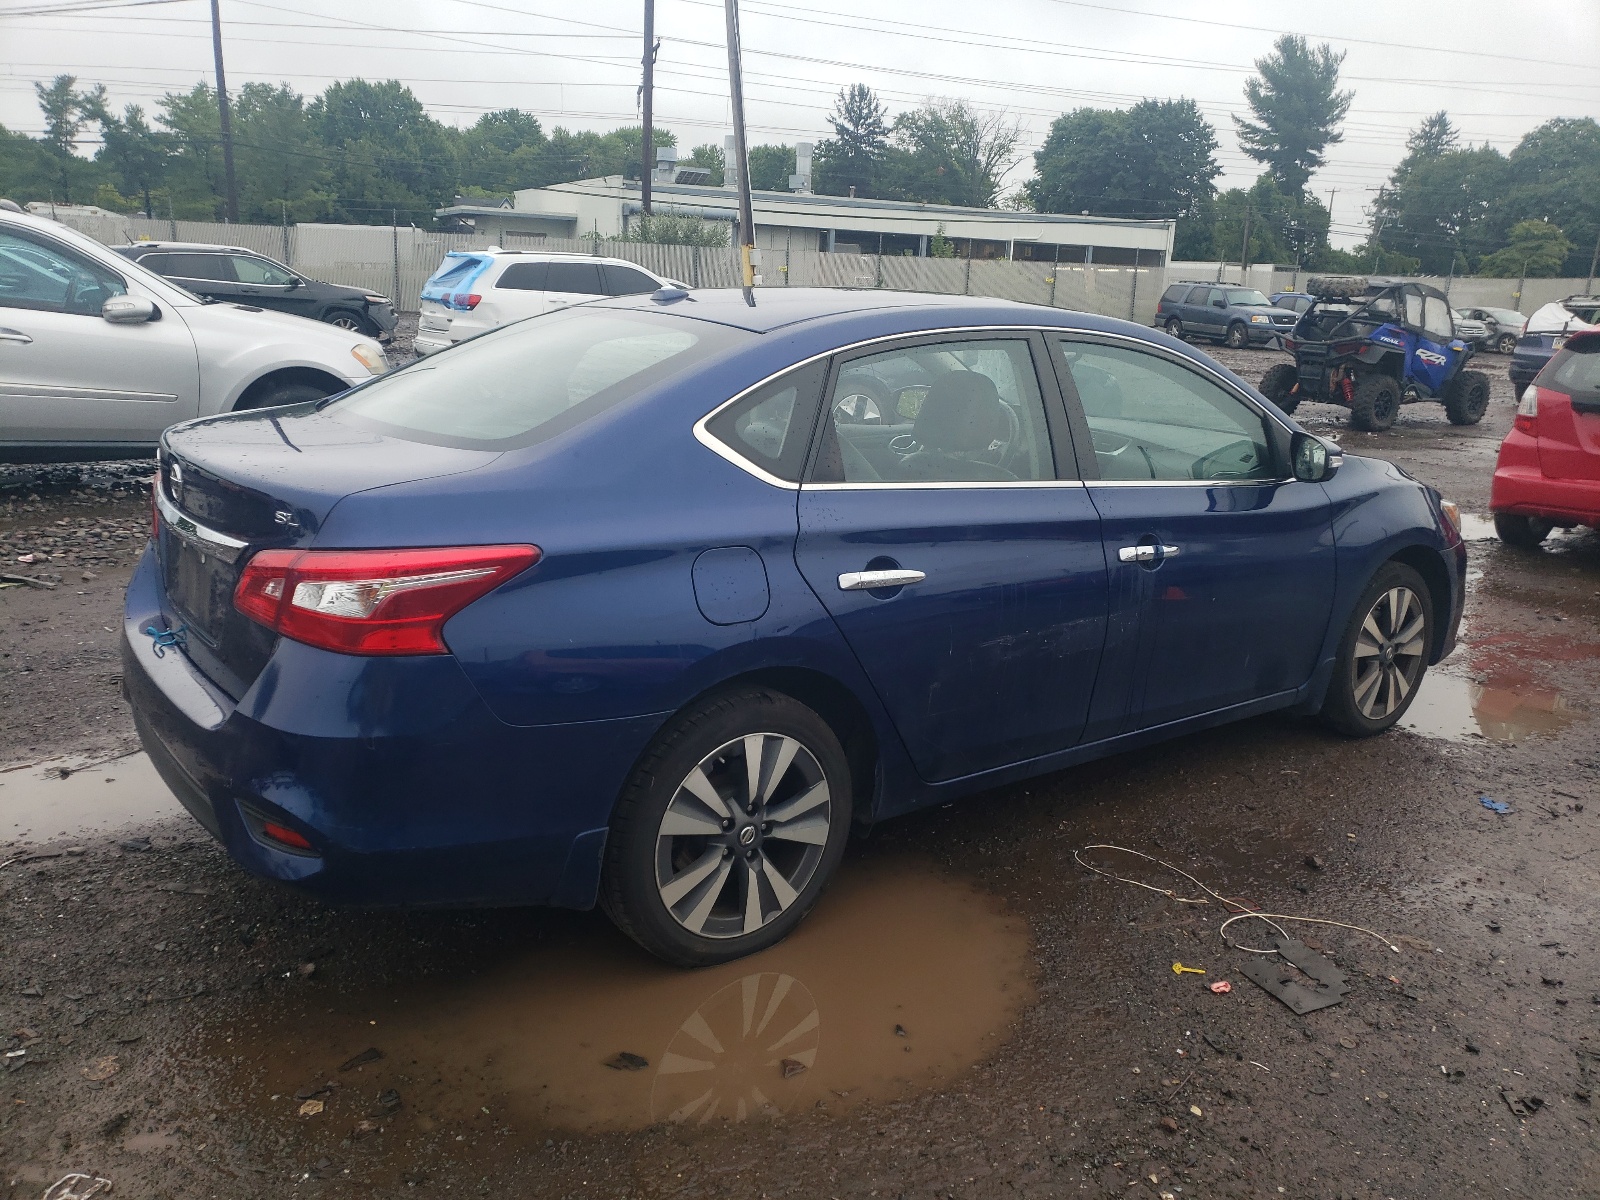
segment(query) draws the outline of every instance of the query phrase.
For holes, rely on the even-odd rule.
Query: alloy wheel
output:
[[[328,322],[333,327],[356,332],[362,332],[361,322],[356,318],[349,316],[341,315],[333,318]]]
[[[700,761],[684,778],[664,812],[656,840],[656,883],[662,904],[681,927],[700,937],[726,939],[752,934],[793,906],[816,872],[827,844],[833,815],[827,778],[814,753],[794,737],[775,733],[751,733],[723,744]]]
[[[1398,586],[1380,593],[1364,620],[1356,640],[1352,661],[1354,702],[1362,715],[1371,721],[1384,719],[1405,703],[1419,679],[1424,666],[1426,648],[1424,643],[1425,615],[1420,597],[1408,587]]]

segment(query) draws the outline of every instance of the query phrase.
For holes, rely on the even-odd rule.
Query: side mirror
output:
[[[108,298],[102,306],[101,315],[105,321],[116,324],[135,324],[144,323],[157,319],[159,314],[154,302],[144,297],[124,294]]]
[[[1317,436],[1303,432],[1295,432],[1291,442],[1291,456],[1295,480],[1307,482],[1322,482],[1333,477],[1342,462],[1342,453],[1339,447]]]
[[[1221,309],[1225,309],[1227,306],[1226,300],[1214,300],[1211,302],[1213,307]]]
[[[287,285],[291,290],[303,286],[303,282],[298,276],[291,276]]]

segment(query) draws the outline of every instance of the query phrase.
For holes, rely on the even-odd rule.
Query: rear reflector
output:
[[[444,623],[463,608],[539,560],[542,552],[532,544],[389,550],[263,550],[251,558],[240,577],[233,601],[242,614],[292,640],[338,652],[362,655],[408,655],[449,653],[441,634]]]
[[[298,851],[310,851],[314,849],[310,841],[298,832],[276,823],[268,821],[261,824],[261,833],[267,839]]]

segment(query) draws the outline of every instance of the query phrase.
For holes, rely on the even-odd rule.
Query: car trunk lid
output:
[[[249,687],[272,653],[277,635],[236,611],[233,592],[245,563],[258,549],[310,547],[327,516],[344,497],[374,487],[473,470],[497,458],[496,452],[441,447],[387,436],[324,416],[317,405],[231,415],[169,430],[159,451],[156,485],[157,546],[171,629],[181,629],[189,658],[216,684],[236,699]]]
[[[1559,351],[1535,382],[1538,389],[1537,419],[1539,460],[1542,473],[1549,478],[1600,481],[1600,333],[1585,333],[1573,338],[1570,345]]]

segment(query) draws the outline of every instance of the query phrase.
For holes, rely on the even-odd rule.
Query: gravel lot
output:
[[[1470,520],[1474,572],[1462,647],[1426,684],[1405,730],[1351,743],[1300,720],[1266,717],[1011,787],[883,826],[853,846],[840,881],[795,939],[732,967],[682,974],[646,961],[593,913],[392,913],[334,911],[240,874],[187,817],[161,817],[109,835],[53,819],[69,785],[121,797],[141,778],[116,684],[119,596],[142,540],[147,505],[133,464],[36,479],[0,474],[2,569],[57,584],[0,589],[0,767],[0,849],[0,1198],[34,1198],[69,1169],[100,1172],[126,1196],[1052,1196],[1600,1196],[1600,1147],[1591,1092],[1600,1081],[1600,761],[1592,710],[1600,676],[1600,536],[1557,536],[1540,555],[1511,553]],[[1240,974],[1249,957],[1218,940],[1221,912],[1090,874],[1073,853],[1096,842],[1142,849],[1259,908],[1370,926],[1394,942],[1323,926],[1304,933],[1348,976],[1342,1004],[1299,1017]],[[1495,397],[1480,427],[1452,428],[1437,405],[1409,406],[1390,434],[1353,434],[1323,405],[1296,413],[1308,427],[1406,467],[1482,517],[1496,448],[1512,417],[1502,358],[1486,357]],[[702,1027],[721,1035],[705,1079],[725,1102],[711,1121],[672,1121],[693,1099],[671,1066],[707,1052]],[[793,1027],[807,1069],[787,1077],[742,1010]],[[1103,853],[1090,861],[1193,898],[1191,883]],[[1256,381],[1277,354],[1222,351],[1216,357]],[[647,1061],[638,1072],[606,1067],[622,1051]]]

